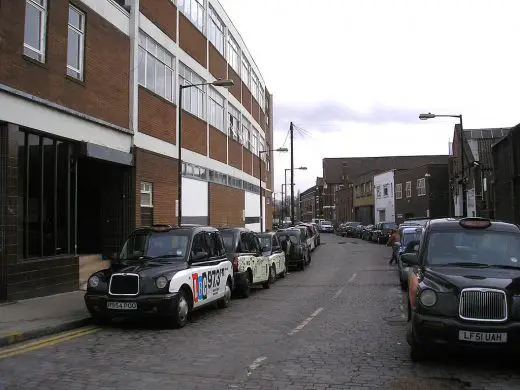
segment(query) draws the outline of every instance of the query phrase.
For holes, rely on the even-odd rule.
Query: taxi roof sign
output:
[[[472,217],[468,218],[462,218],[459,222],[460,226],[464,227],[465,228],[486,228],[490,226],[491,225],[491,221],[489,219],[476,217]]]

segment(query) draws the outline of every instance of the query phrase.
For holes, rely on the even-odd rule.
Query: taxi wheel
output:
[[[170,320],[171,326],[175,328],[182,328],[187,324],[188,320],[189,309],[189,305],[188,301],[186,297],[186,293],[181,289],[178,294],[178,298],[177,303],[175,306],[174,311]]]
[[[219,300],[218,303],[218,308],[226,308],[230,305],[231,301],[231,299],[232,289],[230,280],[228,280],[225,287],[225,292],[224,297]]]
[[[410,359],[414,362],[421,362],[427,360],[428,355],[423,347],[415,341],[413,334],[413,328],[412,321],[409,321],[408,326],[407,336],[408,342],[410,346]]]
[[[247,298],[250,296],[251,292],[251,288],[252,282],[251,277],[248,273],[248,275],[246,279],[246,283],[243,287],[242,285],[241,294],[242,298]]]

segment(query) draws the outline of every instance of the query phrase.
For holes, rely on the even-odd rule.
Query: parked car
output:
[[[115,317],[155,317],[164,318],[172,327],[182,327],[186,325],[189,312],[217,302],[220,307],[227,307],[230,303],[233,286],[233,271],[231,263],[228,259],[220,231],[211,227],[195,226],[174,227],[169,225],[156,225],[137,229],[130,234],[119,253],[112,261],[111,267],[94,273],[89,279],[84,299],[88,310],[96,323],[104,323]]]
[[[311,252],[315,249],[316,245],[316,239],[314,230],[311,224],[304,223],[300,223],[295,227],[307,229],[306,230],[307,243]]]
[[[518,299],[520,292],[520,230],[517,225],[475,217],[458,219],[449,218],[429,220],[426,224],[417,253],[409,253],[401,256],[404,263],[413,267],[408,284],[408,319],[407,340],[410,346],[411,360],[416,361],[427,359],[432,351],[447,351],[463,349],[511,352],[517,350],[520,333],[520,303]]]
[[[393,222],[381,222],[376,225],[376,227],[373,232],[372,237],[372,241],[376,242],[379,244],[386,244],[390,236],[393,229],[397,229],[397,224]]]
[[[268,233],[257,233],[257,236],[263,249],[263,256],[267,257],[269,263],[273,274],[276,277],[284,278],[286,274],[287,270],[285,255],[277,236],[276,233],[270,232]]]
[[[236,294],[245,298],[249,296],[253,286],[261,284],[263,288],[268,289],[275,278],[274,272],[270,267],[269,257],[263,254],[266,248],[261,247],[261,244],[254,231],[244,228],[221,228],[220,231],[222,235],[228,258],[232,262],[233,268],[234,290]]]
[[[362,239],[367,241],[371,241],[372,239],[372,232],[374,228],[374,225],[368,225],[364,227],[362,234]]]
[[[334,232],[334,228],[331,222],[329,221],[324,220],[320,222],[320,232],[327,233],[332,233]]]
[[[364,225],[360,224],[355,229],[353,235],[356,238],[360,238],[362,237],[362,233],[364,229]]]
[[[320,234],[319,227],[317,223],[312,223],[316,236],[316,247],[320,245],[321,243],[321,239]]]
[[[416,245],[418,245],[422,234],[422,227],[415,227],[406,226],[398,228],[398,231],[400,236],[399,249],[397,256],[398,273],[400,285],[402,290],[406,290],[407,286],[408,277],[410,272],[410,267],[402,263],[401,256],[406,253],[413,253]]]
[[[300,270],[303,271],[307,265],[309,265],[311,261],[310,251],[307,242],[306,229],[303,229],[295,227],[277,231],[276,234],[285,253],[286,253],[287,267],[296,267]]]
[[[360,225],[361,225],[361,222],[347,222],[345,225],[345,227],[344,236],[349,237],[355,237],[356,228]]]

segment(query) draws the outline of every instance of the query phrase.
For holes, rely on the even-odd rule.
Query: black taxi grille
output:
[[[499,322],[507,320],[508,315],[507,306],[507,301],[505,292],[500,290],[483,288],[470,288],[462,290],[460,298],[459,315],[462,319],[474,321],[495,322]]]
[[[137,295],[139,292],[139,275],[135,274],[113,274],[110,281],[109,288],[109,293],[113,295]]]

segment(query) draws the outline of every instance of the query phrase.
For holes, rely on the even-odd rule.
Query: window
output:
[[[214,88],[210,87],[209,90],[209,99],[208,116],[208,120],[209,124],[218,129],[225,132],[224,121],[224,104],[225,100],[223,96],[218,93]]]
[[[240,142],[240,128],[241,130],[240,121],[241,113],[233,106],[232,105],[228,105],[228,121],[229,119],[228,128],[228,135],[229,135],[235,140],[239,142]]]
[[[388,197],[389,195],[389,184],[385,184],[383,187],[383,195],[384,197]]]
[[[258,103],[259,99],[259,82],[257,77],[255,73],[253,72],[251,72],[251,91],[253,96],[257,101]]]
[[[371,182],[367,182],[367,192],[368,196],[372,195],[372,184]]]
[[[407,198],[411,197],[411,181],[407,181],[409,182],[406,182],[406,186],[405,188],[406,192],[406,196]]]
[[[251,88],[251,80],[250,67],[249,63],[245,57],[243,55],[242,59],[241,76],[242,81],[246,84],[248,88]]]
[[[230,66],[238,73],[239,71],[239,58],[240,58],[238,45],[232,36],[229,33],[228,38],[228,42],[227,59]]]
[[[174,57],[162,47],[144,33],[140,32],[139,37],[138,62],[138,82],[141,85],[169,101],[174,101],[174,71],[175,67],[174,62]]]
[[[204,120],[204,86],[199,86],[183,90],[183,109]],[[196,84],[205,82],[204,80],[189,68],[181,63],[179,67],[179,80],[182,85]]]
[[[250,137],[249,148],[252,152],[253,154],[258,155],[258,134],[256,130],[252,129],[250,132]]]
[[[25,15],[24,38],[24,55],[41,62],[45,62],[45,49],[46,35],[47,13],[47,0],[26,0]]]
[[[400,183],[395,185],[395,198],[398,199],[402,199],[402,184]]]
[[[204,21],[205,17],[204,10],[204,0],[178,0],[178,7],[181,12],[202,32],[204,32]]]
[[[69,6],[68,25],[67,65],[67,75],[83,81],[84,63],[84,48],[85,26],[85,14],[73,6]]]
[[[250,128],[251,126],[249,121],[244,118],[242,118],[242,135],[241,139],[242,141],[242,145],[246,147],[247,148],[249,148],[250,144]]]
[[[210,41],[221,54],[224,55],[224,24],[211,5],[209,5],[208,10],[209,18],[209,22],[208,37]]]
[[[260,88],[259,93],[259,104],[262,111],[265,111],[265,97],[263,88]]]
[[[152,191],[153,186],[152,183],[146,182],[141,182],[140,199],[141,197],[140,203],[141,207],[153,207],[153,189]]]
[[[376,196],[377,198],[381,198],[381,186],[377,186],[376,189]]]
[[[418,196],[422,196],[426,195],[426,189],[425,178],[421,178],[417,180],[417,194]]]

